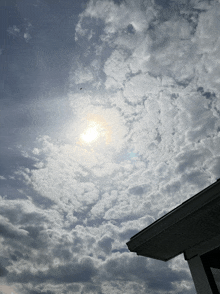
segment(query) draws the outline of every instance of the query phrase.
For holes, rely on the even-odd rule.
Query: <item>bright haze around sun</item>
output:
[[[28,0],[0,1],[1,24],[0,29],[0,140],[0,293],[29,294],[91,293],[106,294],[116,293],[121,294],[196,294],[186,260],[181,255],[167,263],[135,255],[129,251],[126,244],[132,236],[201,190],[220,178],[220,34],[220,1],[190,0]]]

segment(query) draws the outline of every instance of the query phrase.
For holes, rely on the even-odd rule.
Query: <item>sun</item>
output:
[[[83,132],[80,136],[78,144],[83,145],[90,145],[90,144],[94,145],[94,143],[101,143],[104,138],[105,144],[109,144],[111,142],[111,138],[112,132],[111,128],[107,123],[105,119],[100,115],[90,113],[90,114],[87,115],[86,122],[86,127]]]
[[[82,141],[88,144],[88,143],[92,143],[92,142],[97,140],[100,135],[100,133],[99,126],[95,123],[91,123],[80,137]]]

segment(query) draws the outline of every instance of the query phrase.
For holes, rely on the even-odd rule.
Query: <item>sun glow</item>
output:
[[[111,128],[107,123],[105,119],[100,115],[94,114],[88,114],[86,119],[87,125],[84,131],[80,136],[79,144],[92,144],[99,141],[101,142],[104,138],[105,143],[108,144],[110,143],[112,139],[111,138],[112,132]]]
[[[90,143],[96,140],[97,140],[100,135],[100,131],[97,125],[94,122],[94,125],[89,126],[81,136],[80,135],[81,140],[85,142],[86,143]]]

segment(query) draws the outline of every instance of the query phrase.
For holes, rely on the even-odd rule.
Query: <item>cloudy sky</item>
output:
[[[187,263],[182,255],[166,262],[141,257],[127,250],[126,243],[132,236],[204,188],[216,181],[220,176],[220,35],[220,2],[208,0],[15,0],[0,0],[0,104],[0,143],[0,294],[69,294],[73,293],[122,294],[163,294],[196,294]]]

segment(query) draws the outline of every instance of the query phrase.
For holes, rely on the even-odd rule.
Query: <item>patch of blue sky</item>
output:
[[[125,152],[121,152],[116,158],[116,162],[120,163],[121,162],[127,160],[134,160],[136,159],[138,155],[132,151],[123,151]]]
[[[129,158],[131,159],[135,159],[137,156],[137,154],[132,151],[133,152],[128,153]]]

